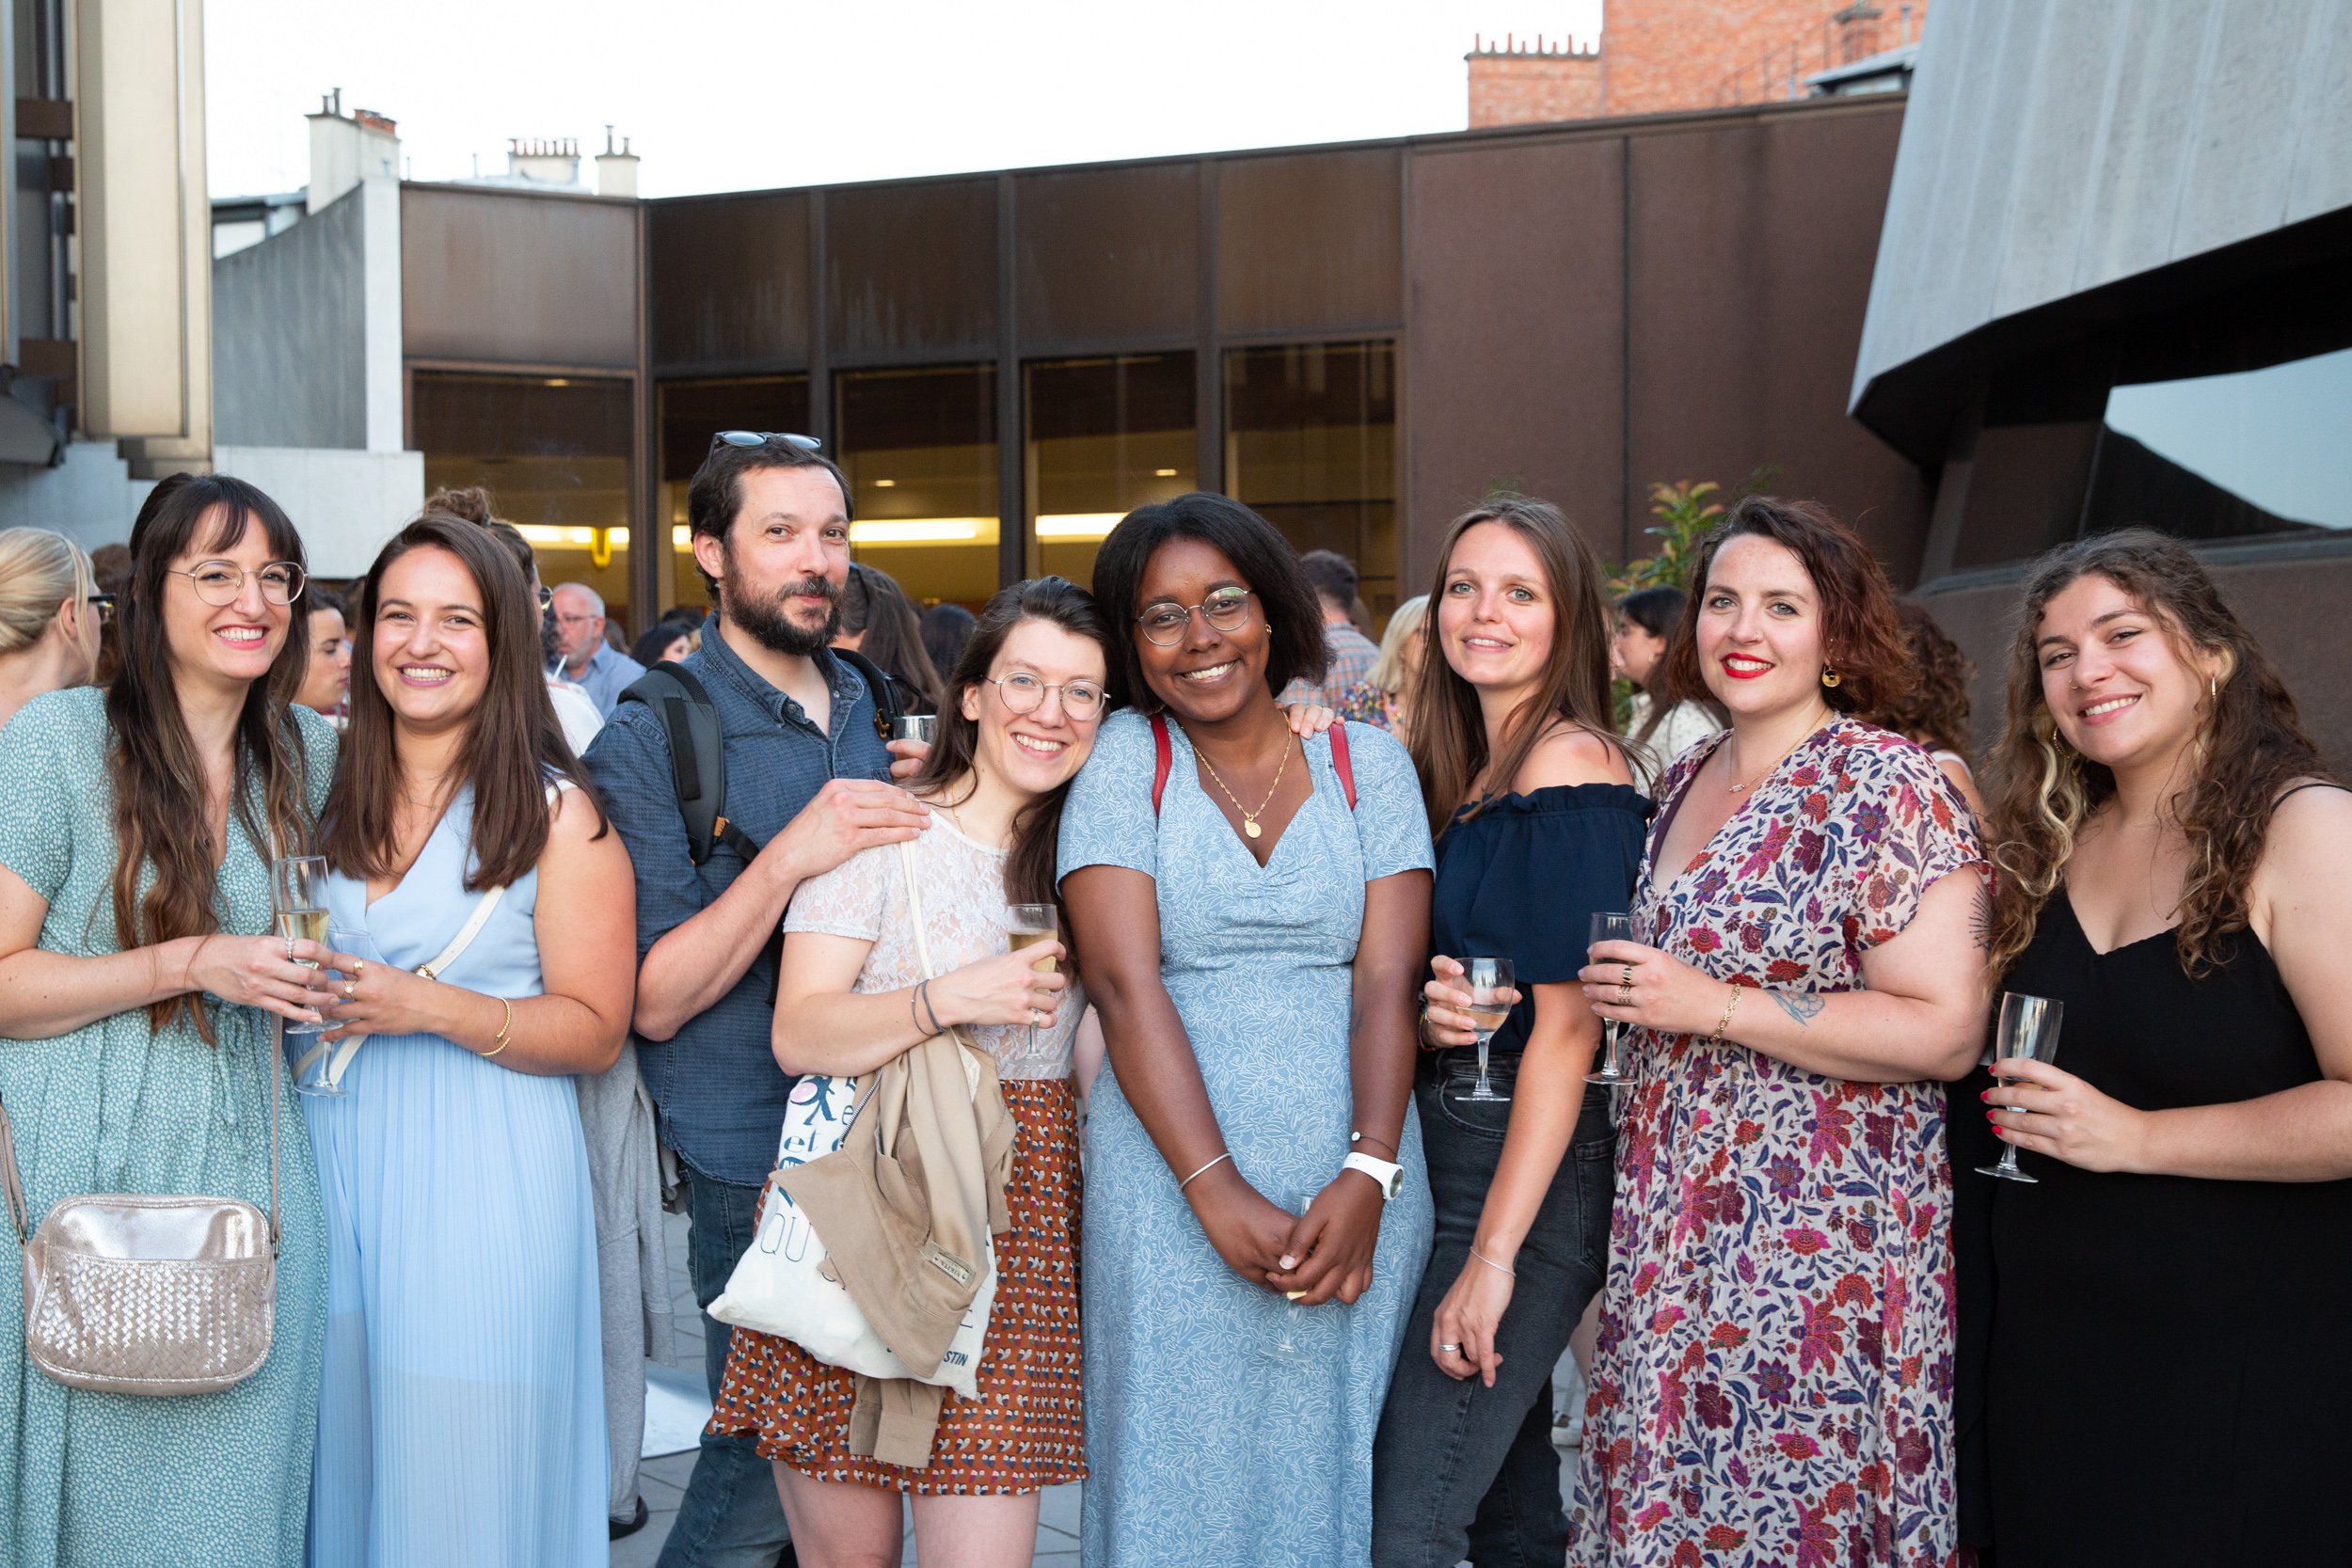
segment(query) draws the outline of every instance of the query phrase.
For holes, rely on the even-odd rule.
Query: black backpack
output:
[[[726,784],[722,727],[712,703],[697,678],[680,664],[663,660],[621,693],[618,703],[637,702],[652,709],[663,727],[672,762],[675,788],[687,832],[691,864],[704,865],[717,845],[723,844],[749,863],[762,847],[724,815]],[[906,711],[896,683],[863,655],[837,647],[831,651],[861,673],[874,698],[878,734],[887,741],[892,722]]]

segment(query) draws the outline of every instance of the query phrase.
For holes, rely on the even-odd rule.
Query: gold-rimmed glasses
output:
[[[302,566],[291,562],[271,562],[249,571],[228,561],[205,561],[187,570],[167,568],[167,573],[189,578],[199,598],[215,608],[234,604],[248,579],[258,579],[264,600],[274,605],[288,606],[300,596],[307,578]]]
[[[1089,721],[1100,716],[1108,698],[1104,689],[1090,682],[1046,683],[1026,673],[1017,672],[1005,677],[982,677],[997,688],[1000,699],[1010,713],[1025,716],[1040,709],[1049,692],[1059,692],[1063,713],[1073,721]]]
[[[1181,606],[1166,600],[1148,605],[1136,618],[1147,638],[1156,645],[1170,646],[1182,641],[1193,611],[1199,611],[1209,627],[1225,633],[1238,630],[1247,623],[1252,591],[1235,587],[1219,588],[1193,606]]]

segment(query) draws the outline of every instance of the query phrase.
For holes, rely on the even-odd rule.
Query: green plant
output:
[[[1777,465],[1758,465],[1734,491],[1716,500],[1723,488],[1713,481],[1653,482],[1649,488],[1652,513],[1660,521],[1643,531],[1661,542],[1655,553],[1624,562],[1611,579],[1613,598],[1640,589],[1658,586],[1689,587],[1689,576],[1704,541],[1730,504],[1762,491],[1780,471]]]

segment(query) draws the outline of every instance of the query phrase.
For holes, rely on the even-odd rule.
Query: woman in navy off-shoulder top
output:
[[[1613,1142],[1606,1091],[1584,1085],[1599,1026],[1577,990],[1592,913],[1628,910],[1651,804],[1631,784],[1625,752],[1608,727],[1608,618],[1597,559],[1549,505],[1506,497],[1460,518],[1445,544],[1431,611],[1431,650],[1413,701],[1412,750],[1437,836],[1430,983],[1416,1094],[1437,1216],[1434,1248],[1397,1364],[1375,1448],[1374,1560],[1378,1568],[1451,1568],[1456,1563],[1559,1562],[1566,1548],[1552,1424],[1551,1371],[1603,1274],[1613,1188]],[[1511,960],[1520,999],[1491,1043],[1490,1083],[1503,1101],[1465,1100],[1479,1078],[1472,1036],[1458,1010],[1460,960],[1476,955]]]

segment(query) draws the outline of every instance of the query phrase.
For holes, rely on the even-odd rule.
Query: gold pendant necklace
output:
[[[1204,752],[1198,752],[1201,764],[1208,771],[1212,779],[1242,816],[1245,834],[1252,841],[1263,836],[1257,819],[1269,806],[1286,770],[1288,758],[1294,747],[1291,738],[1286,736],[1284,750],[1272,784],[1266,796],[1255,812],[1247,809],[1229,788]]]
[[[1751,791],[1772,775],[1783,762],[1808,739],[1820,731],[1820,725],[1818,721],[1779,755],[1768,768],[1745,784],[1738,782],[1736,769],[1730,752],[1737,743],[1736,736],[1726,742],[1724,750],[1727,775],[1726,785],[1731,793],[1743,795]]]

